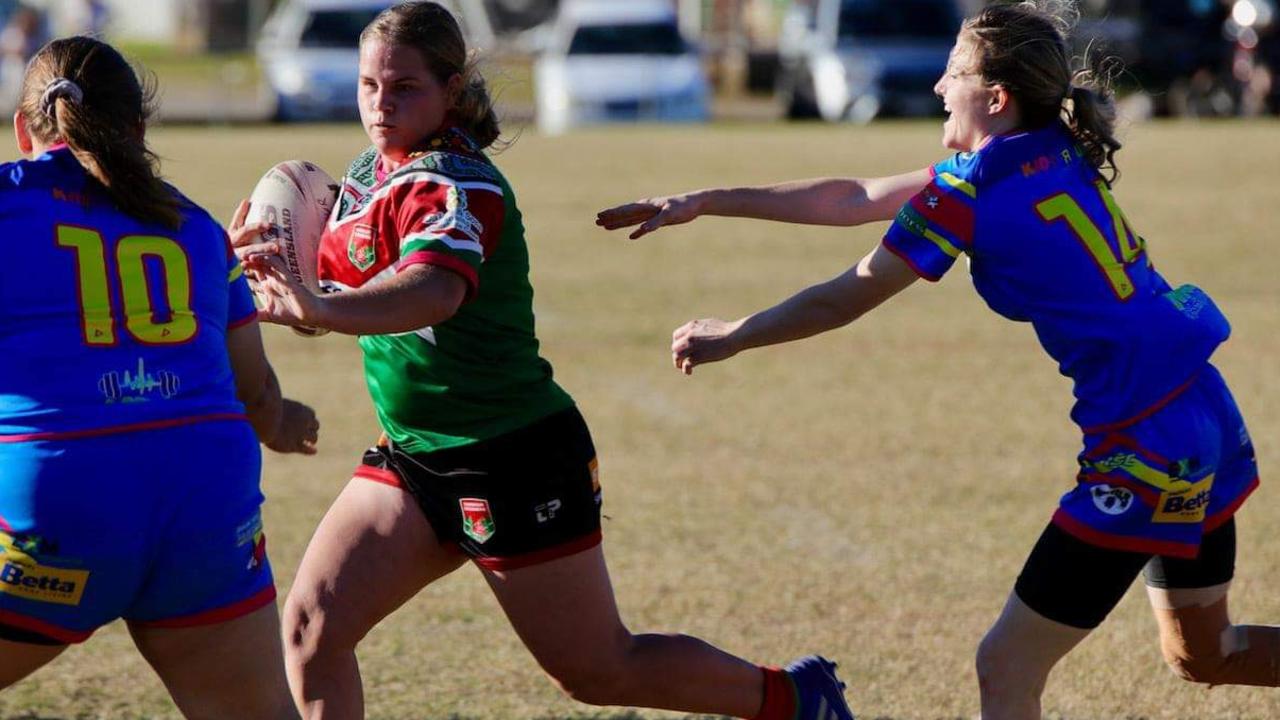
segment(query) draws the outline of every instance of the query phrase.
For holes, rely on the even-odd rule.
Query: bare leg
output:
[[[1162,652],[1167,663],[1175,673],[1185,680],[1213,685],[1230,684],[1273,687],[1280,686],[1280,627],[1232,625],[1229,618],[1227,598],[1230,583],[1225,583],[1210,588],[1190,589],[1163,589],[1148,587],[1148,593],[1160,630]]]
[[[545,564],[504,572],[484,571],[485,576],[519,637],[554,681],[573,699],[595,705],[621,705],[750,717],[760,710],[764,691],[762,671],[757,666],[726,653],[698,639],[683,635],[631,634],[620,620],[601,545]]]
[[[66,649],[67,645],[42,645],[16,642],[0,639],[0,690],[9,687],[51,661]]]
[[[364,717],[363,695],[355,648],[369,630],[429,583],[457,569],[466,559],[456,548],[442,545],[410,494],[397,488],[358,478],[349,482],[322,520],[307,549],[284,607],[284,637],[289,681],[296,702],[305,718],[347,719]]]
[[[284,671],[276,606],[272,604],[247,615],[219,624],[187,628],[154,628],[130,624],[130,631],[138,648],[159,675],[184,717],[194,720],[219,720],[225,718],[242,718],[246,720],[295,720],[298,716],[291,699]]]
[[[1011,593],[1000,617],[981,642],[977,657],[977,669],[980,687],[982,720],[1041,720],[1040,700],[1049,674],[1056,663],[1088,635],[1089,631],[1053,621],[1037,613],[1020,600],[1015,593]]]

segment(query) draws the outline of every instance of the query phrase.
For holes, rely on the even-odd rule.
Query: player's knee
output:
[[[975,658],[975,668],[981,690],[985,694],[991,692],[1003,686],[1007,674],[1004,659],[1004,654],[989,633],[980,643]]]
[[[984,697],[1013,696],[1026,689],[1029,680],[1020,664],[1008,646],[989,632],[979,645],[975,658],[975,667],[981,693]]]
[[[331,651],[351,651],[357,640],[345,637],[339,625],[331,622],[324,606],[312,595],[289,593],[282,612],[282,632],[286,654],[292,662],[305,662]]]

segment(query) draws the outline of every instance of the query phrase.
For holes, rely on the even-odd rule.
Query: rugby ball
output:
[[[259,181],[250,195],[250,207],[246,222],[252,224],[266,222],[272,227],[264,233],[264,240],[276,242],[288,271],[312,293],[322,293],[317,277],[317,258],[320,239],[333,208],[339,188],[338,183],[317,165],[306,161],[292,160],[275,165]],[[293,327],[294,332],[304,336],[313,337],[328,333],[327,329],[308,327]]]

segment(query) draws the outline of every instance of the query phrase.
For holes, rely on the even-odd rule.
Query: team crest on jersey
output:
[[[459,502],[462,514],[463,532],[478,543],[485,543],[496,533],[496,527],[487,500],[474,498],[460,498]]]
[[[356,224],[352,231],[348,246],[348,257],[353,266],[362,272],[367,271],[376,263],[377,258],[376,245],[377,231],[374,226],[367,224]]]

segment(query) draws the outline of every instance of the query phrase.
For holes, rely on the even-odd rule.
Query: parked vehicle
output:
[[[931,89],[943,72],[962,19],[955,0],[813,0],[808,3],[794,3],[786,16],[779,42],[780,69],[777,92],[788,118],[821,118],[828,121],[851,120],[864,123],[880,115],[923,115],[941,113],[941,104]]]
[[[546,48],[535,64],[534,73],[538,128],[547,133],[560,133],[574,126],[592,123],[625,121],[688,122],[708,120],[710,113],[710,88],[698,49],[681,34],[673,4],[667,0],[571,0],[562,4]]]
[[[265,24],[257,46],[257,54],[267,83],[276,98],[275,119],[282,121],[357,118],[358,42],[361,31],[383,10],[395,4],[397,0],[284,0]],[[493,34],[480,0],[442,0],[459,20],[470,47],[492,47]]]

